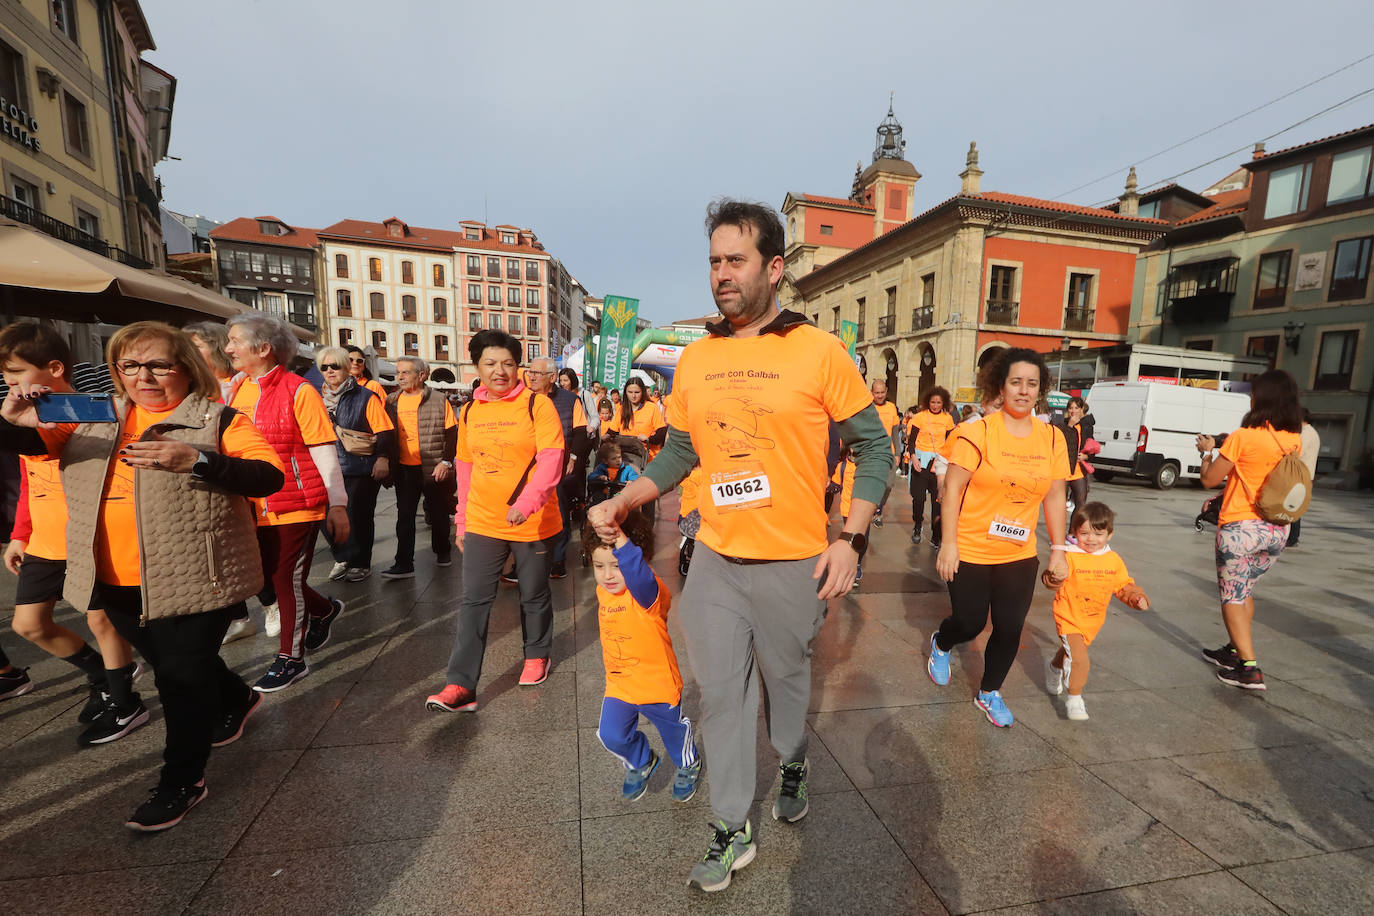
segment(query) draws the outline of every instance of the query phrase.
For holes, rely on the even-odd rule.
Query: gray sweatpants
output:
[[[714,813],[732,829],[743,827],[753,800],[756,775],[756,733],[761,675],[769,739],[783,763],[801,761],[806,753],[805,715],[809,706],[811,643],[825,621],[826,603],[817,598],[817,582],[811,578],[816,558],[748,565],[732,564],[698,541],[681,599],[681,621],[691,665],[701,690],[700,726],[704,738],[711,802]]]
[[[553,614],[549,576],[553,539],[531,542],[510,542],[469,532],[465,537],[462,558],[463,593],[457,617],[457,634],[448,665],[446,683],[460,685],[475,691],[481,673],[491,608],[500,585],[500,577],[508,555],[513,553],[519,586],[525,659],[548,658],[551,653]]]

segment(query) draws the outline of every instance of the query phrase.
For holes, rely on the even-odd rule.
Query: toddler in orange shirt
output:
[[[589,522],[584,528],[582,539],[584,554],[590,557],[597,586],[598,620],[606,679],[605,693],[597,734],[604,747],[620,760],[625,769],[622,798],[631,802],[643,796],[660,759],[638,726],[640,715],[654,723],[676,768],[672,789],[673,799],[686,803],[695,795],[700,769],[692,723],[681,710],[682,680],[666,622],[672,595],[649,566],[644,554],[652,553],[653,523],[641,513],[631,513],[617,530],[614,544],[604,543]]]
[[[1061,646],[1047,668],[1047,685],[1052,695],[1061,695],[1067,687],[1066,710],[1068,719],[1081,721],[1089,719],[1081,693],[1089,673],[1088,647],[1104,623],[1107,608],[1113,595],[1137,610],[1148,610],[1149,602],[1144,592],[1135,585],[1119,555],[1108,546],[1114,530],[1114,512],[1102,502],[1088,502],[1074,511],[1070,529],[1076,542],[1067,547],[1068,577],[1059,584],[1052,583],[1047,572],[1041,577],[1045,586],[1056,590],[1052,610]]]

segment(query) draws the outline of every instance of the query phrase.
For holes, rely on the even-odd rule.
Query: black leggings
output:
[[[941,541],[941,504],[938,498],[938,479],[933,469],[922,469],[914,463],[911,469],[909,488],[912,500],[913,522],[913,534],[919,534],[923,525],[926,497],[928,492],[931,508],[931,540],[937,543]]]
[[[1070,495],[1076,509],[1081,507],[1086,503],[1089,489],[1089,483],[1086,475],[1078,479],[1067,481],[1067,485],[1069,489]]]
[[[936,644],[941,651],[950,651],[954,646],[971,640],[980,635],[990,615],[993,627],[985,650],[985,664],[980,690],[992,691],[1000,688],[1016,657],[1023,626],[1033,595],[1039,564],[1037,556],[1021,560],[1002,564],[977,564],[961,561],[954,578],[948,585],[952,608],[952,614],[942,622],[936,637]]]

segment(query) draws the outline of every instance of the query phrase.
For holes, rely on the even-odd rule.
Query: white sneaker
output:
[[[1082,695],[1069,695],[1066,699],[1066,711],[1068,719],[1075,721],[1087,721],[1089,717],[1085,707],[1084,701]]]
[[[280,617],[278,605],[274,603],[264,606],[264,616],[265,620],[264,633],[269,637],[275,637],[279,636],[281,629]]]
[[[370,567],[360,567],[358,568],[349,568],[344,578],[348,582],[360,582],[364,581],[370,577],[371,571]]]
[[[336,562],[333,565],[328,578],[333,581],[338,581],[343,579],[349,567],[346,562]]]
[[[253,635],[257,632],[257,626],[250,616],[245,618],[232,620],[222,641],[222,645]]]
[[[1061,695],[1064,691],[1064,673],[1062,669],[1054,666],[1052,659],[1046,665],[1046,687],[1050,694],[1056,696]]]

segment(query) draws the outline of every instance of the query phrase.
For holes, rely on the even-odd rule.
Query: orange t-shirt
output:
[[[655,575],[659,597],[650,608],[640,607],[627,587],[618,596],[599,586],[595,589],[599,607],[598,620],[605,672],[605,696],[636,705],[660,703],[675,705],[681,701],[683,682],[666,623],[672,597],[663,581]]]
[[[949,435],[957,426],[947,410],[937,414],[926,410],[921,410],[911,419],[910,426],[917,431],[912,449],[916,451],[939,452],[944,446]]]
[[[1036,527],[1041,504],[1053,481],[1066,479],[1067,471],[1066,444],[1061,431],[1033,417],[1031,433],[1023,438],[1012,435],[1005,425],[1003,412],[999,411],[979,421],[958,426],[948,462],[971,471],[972,476],[966,488],[958,517],[958,546],[960,560],[978,564],[1003,564],[1037,556]]]
[[[406,466],[420,466],[422,462],[419,440],[419,428],[418,411],[425,392],[401,392],[396,403],[399,450],[399,464]],[[458,425],[450,402],[444,397],[444,427],[447,431]]]
[[[739,558],[789,560],[815,557],[828,546],[824,502],[830,422],[847,420],[873,403],[867,386],[838,337],[803,323],[779,332],[744,338],[707,336],[684,347],[677,369],[673,396],[667,400],[669,426],[689,433],[703,471],[700,540],[718,553]]]
[[[890,401],[886,401],[881,405],[874,404],[884,428],[891,436],[894,429],[900,426],[901,418],[897,406]],[[894,457],[898,452],[898,447],[894,440],[892,446]]]
[[[25,552],[33,557],[54,560],[66,560],[66,529],[68,513],[60,472],[60,460],[39,455],[23,455],[21,459],[23,472],[27,477],[29,513],[31,517],[32,533]]]
[[[834,473],[831,478],[833,482],[841,486],[840,499],[840,513],[842,518],[847,519],[851,507],[856,465],[852,458],[847,458],[838,464]]]
[[[1121,593],[1134,582],[1120,556],[1108,547],[1097,553],[1089,553],[1071,544],[1067,549],[1068,578],[1057,590],[1053,600],[1052,609],[1058,633],[1062,636],[1071,632],[1083,636],[1085,644],[1090,644],[1104,622],[1108,606],[1113,595]]]
[[[386,397],[386,391],[379,382],[373,379],[358,379],[359,383],[364,387],[373,392],[384,401]]]
[[[386,410],[382,397],[370,397],[367,402],[365,410],[365,417],[373,434],[394,429],[389,413]]]
[[[307,447],[335,443],[337,439],[332,423],[319,392],[308,383],[297,387],[293,404],[293,413]],[[259,526],[272,526],[324,520],[327,510],[325,506],[280,513],[266,511],[266,500],[254,499],[253,503]],[[249,418],[254,417],[260,394],[259,382],[251,378],[244,380],[232,398],[231,406]]]
[[[658,405],[646,399],[638,408],[634,410],[632,420],[628,427],[622,426],[620,422],[620,410],[616,412],[617,425],[616,429],[618,433],[647,439],[651,437],[666,425]],[[662,446],[647,446],[649,460],[656,456]]]
[[[465,531],[507,541],[530,542],[548,539],[563,529],[557,499],[552,496],[522,524],[512,527],[507,521],[511,497],[524,475],[533,473],[533,462],[539,450],[564,448],[562,425],[552,400],[523,388],[513,398],[490,401],[474,401],[463,408],[458,424],[457,460],[473,465],[464,510]],[[533,398],[533,418],[528,402]]]
[[[1263,428],[1240,428],[1229,434],[1219,453],[1235,465],[1227,479],[1218,524],[1247,520],[1261,520],[1254,503],[1265,480],[1286,452],[1302,449],[1300,433],[1273,430],[1267,423]]]
[[[702,477],[699,465],[680,483],[681,494],[679,516],[685,516],[699,507],[700,493]]]

